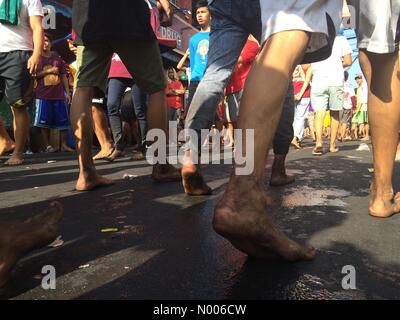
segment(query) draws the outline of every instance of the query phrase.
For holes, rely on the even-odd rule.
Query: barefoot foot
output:
[[[53,242],[60,233],[59,230],[59,224],[63,216],[63,208],[59,202],[53,202],[44,212],[24,222],[18,223],[0,223],[0,288],[6,283],[10,276],[11,272],[17,261],[32,250],[43,247]]]
[[[115,149],[112,147],[105,149],[101,149],[93,158],[93,160],[102,160],[108,157],[113,153]]]
[[[393,197],[388,199],[380,198],[376,196],[372,196],[372,200],[370,201],[369,210],[369,214],[374,217],[381,218],[386,218],[390,217],[395,214],[400,212],[400,193],[398,193]]]
[[[54,148],[54,147],[50,145],[49,144],[46,148],[45,152],[50,153],[54,153],[58,151],[58,148]]]
[[[266,200],[263,187],[254,177],[248,176],[249,177],[232,178],[224,194],[217,204],[214,213],[213,226],[216,232],[226,238],[239,250],[253,257],[265,259],[279,258],[288,261],[310,260],[315,257],[316,251],[314,248],[307,248],[291,240],[278,229],[265,212],[266,204]]]
[[[274,172],[271,176],[270,183],[271,186],[279,187],[280,186],[284,186],[295,182],[295,178],[293,176],[289,176],[285,174],[274,174]]]
[[[131,156],[130,159],[133,161],[140,161],[145,159],[146,158],[144,153],[141,151],[134,151]]]
[[[181,174],[180,170],[169,164],[155,164],[153,167],[152,175],[152,179],[156,182],[169,182],[180,181],[181,179]]]
[[[192,165],[184,165],[182,168],[182,183],[186,194],[193,196],[209,195],[212,193],[212,189],[206,184],[203,178],[196,165],[190,164]]]
[[[15,147],[15,145],[14,141],[10,140],[5,143],[6,144],[1,144],[0,147],[0,156],[4,155],[5,153],[13,151]]]
[[[13,153],[11,157],[5,162],[5,165],[11,166],[15,166],[22,165],[24,162],[24,158],[23,160],[22,154],[19,154]]]
[[[111,162],[112,162],[116,159],[122,157],[126,156],[125,155],[125,153],[126,152],[122,151],[115,149],[110,156],[104,158],[104,160]]]
[[[285,160],[286,162],[286,155],[275,154],[274,161],[272,166],[270,184],[272,186],[282,186],[293,183],[296,179],[292,176],[288,176],[286,173]]]
[[[67,145],[62,145],[61,148],[61,152],[68,152],[70,153],[75,151],[75,150],[71,148]]]
[[[91,176],[82,174],[79,178],[76,184],[76,190],[79,191],[86,191],[93,190],[93,189],[105,186],[113,185],[115,182],[112,180],[101,176],[97,174],[95,174]]]

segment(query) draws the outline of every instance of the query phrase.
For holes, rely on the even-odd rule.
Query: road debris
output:
[[[118,232],[118,228],[103,228],[105,229],[101,229],[102,234],[103,233]]]

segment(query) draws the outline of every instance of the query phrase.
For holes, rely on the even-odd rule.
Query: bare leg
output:
[[[141,140],[139,126],[139,121],[135,120],[133,121],[131,121],[132,135],[132,139],[136,141],[136,145],[138,146],[142,143],[140,142]],[[146,156],[142,150],[135,150],[131,155],[131,160],[136,161],[140,161],[146,159]]]
[[[300,142],[301,141],[297,138],[299,137],[294,136],[291,142],[292,145],[297,149],[302,149]],[[306,129],[303,131],[306,132]]]
[[[331,129],[329,125],[326,129],[326,137],[330,139],[331,135]]]
[[[395,160],[398,161],[400,161],[400,133],[399,136],[397,147]]]
[[[310,137],[311,133],[310,135],[310,128],[308,127],[307,126],[304,130],[303,138],[307,138]]]
[[[316,112],[315,113],[315,125],[316,143],[313,152],[314,155],[322,155],[323,153],[323,127],[326,110],[320,110]]]
[[[374,163],[374,178],[371,189],[371,198],[369,208],[370,215],[377,217],[388,217],[400,211],[400,201],[397,194],[394,198],[392,184],[392,176],[400,126],[400,110],[399,106],[400,102],[400,82],[398,74],[398,53],[382,55],[369,53],[360,50],[360,61],[369,86],[369,105],[368,110],[370,127],[373,133],[372,140]]]
[[[11,166],[20,165],[24,162],[23,158],[23,154],[26,144],[28,137],[30,125],[29,120],[29,116],[25,106],[21,107],[11,107],[14,118],[13,124],[14,128],[15,146],[14,150],[11,157],[5,164]]]
[[[315,123],[315,112],[310,112],[312,113],[308,116],[309,120],[310,126],[311,137],[314,142],[316,141]]]
[[[68,131],[64,130],[60,132],[61,138],[61,151],[64,152],[74,152],[74,150],[68,146],[67,141],[67,139]]]
[[[130,126],[132,135],[131,137],[132,141],[135,141],[135,144],[139,145],[140,138],[138,122],[137,120],[133,120],[130,122]]]
[[[192,162],[191,157],[191,151],[187,151],[183,162],[182,171],[182,184],[184,188],[185,193],[192,196],[198,196],[209,195],[212,193],[212,189],[206,184],[200,171],[200,167]]]
[[[89,87],[79,87],[75,89],[71,110],[71,124],[75,139],[79,162],[80,172],[78,180],[76,184],[76,190],[81,191],[85,191],[93,189],[97,187],[111,184],[114,182],[97,174],[93,161],[91,153],[92,146],[93,126],[91,107],[91,102],[93,95],[93,88]]]
[[[15,143],[10,137],[8,134],[6,129],[5,128],[1,118],[0,119],[0,156],[7,152],[12,151],[15,147]]]
[[[348,124],[347,123],[343,123],[342,126],[342,135],[343,141],[350,140],[351,140],[351,138],[349,132]]]
[[[364,133],[363,131],[364,138],[360,140],[366,141],[369,141],[370,139],[369,131],[370,129],[369,124],[365,124],[364,127]]]
[[[241,103],[238,125],[238,129],[254,129],[254,173],[250,175],[237,175],[233,172],[226,191],[217,204],[214,212],[213,227],[221,235],[227,238],[238,249],[252,256],[263,258],[279,257],[291,261],[314,258],[315,250],[306,248],[289,239],[275,226],[266,213],[266,201],[263,184],[265,157],[274,137],[279,121],[284,99],[294,67],[299,63],[308,43],[309,36],[306,32],[298,31],[289,31],[273,35],[266,43],[254,64],[247,79]],[[246,133],[244,130],[242,140],[235,142],[242,144],[244,156],[246,155]],[[265,83],[270,84],[266,90]],[[249,158],[253,156],[249,154]]]
[[[58,150],[58,149],[51,146],[49,142],[50,138],[50,129],[46,128],[42,128],[40,129],[43,140],[45,144],[46,150],[46,152],[51,153],[57,152]]]
[[[94,129],[97,138],[100,144],[101,150],[93,158],[93,160],[98,160],[106,158],[112,154],[114,150],[113,142],[111,138],[110,132],[108,128],[107,122],[104,111],[103,111],[101,106],[92,105],[92,113]]]
[[[354,139],[357,140],[358,138],[358,132],[357,125],[356,123],[352,123],[352,127],[351,129]]]
[[[6,283],[10,276],[12,269],[20,258],[35,249],[37,249],[49,244],[56,239],[59,234],[59,224],[63,216],[63,209],[60,203],[54,201],[47,210],[27,221],[19,223],[0,223],[0,288]]]
[[[136,146],[139,146],[141,144],[141,140],[139,127],[139,123],[137,120],[133,120],[130,124],[132,135],[132,140],[134,140],[136,144]],[[131,160],[136,161],[144,160],[145,159],[145,155],[143,151],[139,150],[135,150],[131,155],[130,158]]]
[[[330,129],[331,127],[330,146],[330,152],[338,152],[339,150],[337,147],[336,143],[337,137],[340,121],[340,112],[338,111],[332,111],[330,112],[331,116],[331,124]]]
[[[168,129],[167,131],[166,103],[166,99],[164,91],[159,91],[149,96],[149,99],[147,113],[148,124],[149,130],[154,129],[162,129],[167,135]],[[181,181],[181,174],[180,170],[176,168],[169,164],[154,164],[153,167],[152,178],[157,182]]]
[[[295,180],[295,178],[286,174],[285,160],[287,155],[285,154],[281,155],[277,154],[275,154],[274,161],[272,166],[270,184],[272,186],[282,186],[293,183]]]
[[[225,146],[227,147],[232,147],[234,144],[234,124],[232,122],[228,122],[227,125],[227,131],[229,139],[229,144]]]
[[[359,129],[359,133],[358,133],[360,137],[364,137],[364,124],[360,124]]]

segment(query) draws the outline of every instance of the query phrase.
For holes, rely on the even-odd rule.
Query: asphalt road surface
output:
[[[133,162],[126,158],[119,159],[113,163],[97,162],[99,173],[118,181],[115,185],[90,192],[79,193],[73,190],[78,171],[75,156],[67,154],[43,154],[30,156],[22,167],[9,168],[0,164],[0,221],[24,219],[44,209],[52,199],[58,199],[65,208],[65,216],[60,230],[64,244],[56,248],[47,247],[32,253],[18,263],[8,284],[0,290],[0,299],[329,299],[400,299],[400,215],[387,219],[376,219],[368,215],[369,184],[372,174],[371,151],[356,151],[360,141],[341,144],[341,152],[317,157],[311,155],[310,141],[303,150],[291,150],[287,162],[288,172],[297,178],[294,184],[280,188],[269,188],[267,167],[266,190],[270,200],[267,209],[275,221],[290,237],[319,248],[315,261],[298,263],[271,262],[251,259],[234,249],[228,242],[213,231],[211,225],[214,203],[226,186],[231,168],[229,164],[203,166],[203,170],[207,181],[213,189],[213,195],[208,197],[189,197],[184,194],[180,183],[154,184],[150,177],[151,167],[145,162]],[[44,290],[41,285],[42,268],[47,265],[54,266],[56,273],[56,290]],[[356,289],[344,289],[342,283],[347,273],[342,273],[344,266],[354,271]],[[122,180],[124,174],[133,175],[132,180]],[[399,165],[395,164],[395,177],[399,177]],[[399,179],[394,179],[395,187],[399,191]],[[111,227],[113,232],[100,232]]]

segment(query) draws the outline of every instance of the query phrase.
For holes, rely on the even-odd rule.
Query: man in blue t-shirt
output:
[[[204,0],[199,0],[196,6],[196,18],[201,30],[189,39],[189,49],[178,64],[177,68],[182,69],[187,58],[190,57],[190,69],[191,73],[189,89],[189,95],[185,112],[186,114],[198,85],[204,74],[206,68],[208,57],[211,22],[211,16],[208,7],[208,3]]]

